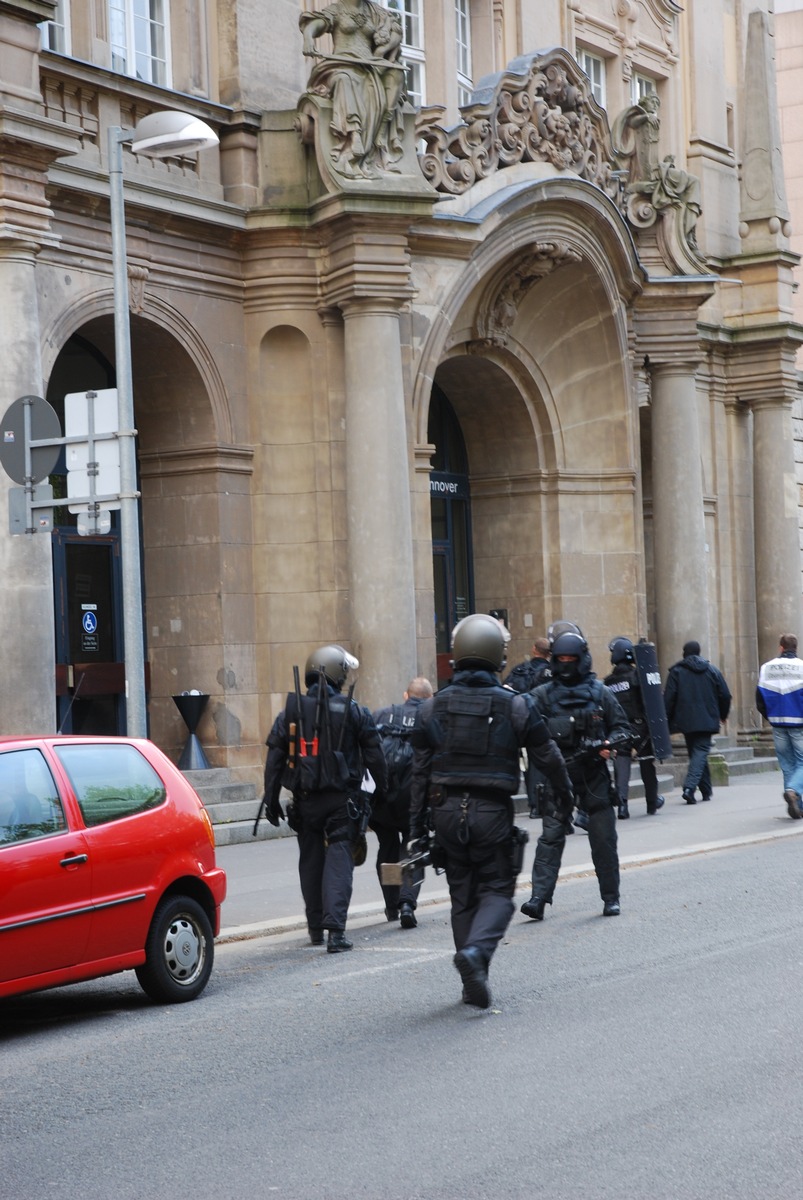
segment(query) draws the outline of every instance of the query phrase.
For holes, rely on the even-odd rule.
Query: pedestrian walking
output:
[[[400,886],[382,883],[381,863],[399,863],[409,838],[410,805],[413,755],[411,736],[418,710],[422,703],[433,695],[432,683],[420,675],[409,682],[403,696],[403,703],[385,707],[374,713],[374,720],[379,733],[387,767],[387,785],[385,790],[377,788],[372,796],[370,826],[379,842],[376,867],[385,902],[385,915],[389,922],[399,921],[403,930],[417,927],[415,912],[421,883],[413,884],[406,880]]]
[[[789,815],[793,819],[800,819],[803,814],[803,662],[798,656],[798,638],[792,634],[784,634],[780,636],[778,656],[761,665],[756,693],[756,705],[760,713],[771,725],[776,756],[783,775],[784,797]]]
[[[696,803],[695,790],[699,787],[703,802],[712,799],[712,787],[708,762],[713,737],[727,718],[731,702],[731,694],[722,673],[700,654],[700,643],[692,639],[683,646],[683,658],[670,668],[664,693],[665,708],[671,731],[683,733],[689,759],[682,795],[683,800],[690,806]]]
[[[285,815],[279,799],[282,785],[290,790],[293,798],[287,813],[288,822],[297,835],[299,846],[299,875],[311,944],[322,945],[327,931],[327,953],[339,953],[353,949],[344,932],[352,890],[355,853],[364,841],[364,815],[360,799],[364,765],[369,770],[380,790],[386,788],[386,766],[376,726],[370,712],[342,692],[348,673],[360,665],[341,645],[326,645],[313,652],[307,659],[304,675],[306,694],[301,694],[296,670],[296,691],[288,695],[284,710],[278,715],[268,738],[263,803],[268,820],[276,827]]]
[[[625,751],[632,743],[633,734],[624,712],[614,695],[595,677],[587,641],[580,633],[562,632],[553,641],[550,663],[551,679],[532,693],[533,702],[566,760],[577,807],[584,815],[592,858],[603,903],[603,916],[615,916],[620,914],[620,882],[615,809],[617,797],[607,763],[616,746]],[[544,918],[546,904],[552,904],[567,834],[572,831],[571,816],[561,802],[561,797],[547,793],[541,836],[537,843],[532,874],[532,895],[521,907],[521,912],[539,922]]]
[[[539,637],[534,640],[531,650],[531,658],[523,661],[513,668],[503,680],[503,685],[521,693],[529,692],[539,685],[547,677],[550,652],[550,645],[547,638]],[[543,775],[527,757],[523,773],[530,818],[541,817],[542,798],[545,780]]]
[[[629,819],[629,784],[633,757],[635,753],[644,787],[647,815],[655,815],[665,803],[665,798],[659,794],[654,750],[646,715],[633,643],[627,637],[619,637],[610,641],[609,648],[613,670],[604,680],[604,684],[614,695],[620,704],[634,733],[633,748],[616,752],[614,760],[614,773],[618,797],[618,819]]]
[[[427,828],[434,830],[433,859],[444,866],[451,899],[451,922],[455,949],[454,964],[462,979],[464,1003],[485,1009],[492,1002],[488,982],[488,966],[514,912],[513,898],[526,836],[514,827],[513,797],[519,785],[519,751],[524,747],[564,805],[571,809],[571,786],[563,759],[528,696],[515,693],[500,684],[498,676],[505,664],[506,637],[497,622],[484,614],[472,614],[458,623],[453,632],[454,677],[451,684],[420,706],[413,734],[414,761],[410,822],[411,850],[427,841]]]

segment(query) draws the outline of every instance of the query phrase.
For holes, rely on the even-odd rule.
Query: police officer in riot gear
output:
[[[664,797],[659,795],[654,750],[647,722],[633,643],[627,637],[617,637],[610,642],[609,648],[613,670],[604,680],[605,685],[613,693],[623,709],[635,735],[633,747],[636,753],[645,794],[647,815],[655,815],[665,803]],[[630,815],[628,801],[629,785],[632,761],[630,750],[623,750],[615,755],[614,772],[618,797],[618,819],[628,819]]]
[[[613,916],[620,913],[619,874],[614,793],[606,761],[616,743],[625,751],[632,743],[632,733],[624,712],[614,697],[595,677],[587,642],[579,632],[560,632],[553,642],[551,664],[552,679],[532,692],[533,702],[566,759],[577,805],[587,816],[590,848],[604,906],[602,915]],[[538,921],[543,919],[546,903],[551,904],[560,866],[570,815],[558,797],[547,796],[541,836],[538,840],[532,875],[532,897],[521,906],[522,913]]]
[[[412,736],[414,755],[410,823],[412,847],[424,837],[429,824],[434,832],[433,862],[444,866],[452,903],[451,922],[456,953],[453,961],[462,978],[464,1002],[483,1009],[489,1007],[488,965],[514,911],[513,897],[524,844],[514,827],[513,796],[519,785],[519,751],[522,745],[546,776],[555,794],[570,805],[570,782],[563,759],[528,697],[502,687],[497,676],[505,664],[506,635],[494,617],[475,613],[459,622],[453,633],[454,676],[450,685],[420,706]]]
[[[282,785],[293,793],[292,811],[288,811],[288,821],[297,832],[299,845],[299,874],[311,944],[321,945],[328,930],[328,953],[339,953],[353,948],[344,933],[352,889],[355,845],[360,823],[359,799],[364,763],[380,787],[386,786],[386,767],[379,737],[371,713],[342,692],[348,673],[360,664],[339,645],[327,645],[310,654],[305,667],[306,696],[289,693],[284,711],[278,715],[269,736],[263,802],[268,820],[277,827],[284,814],[279,800]]]

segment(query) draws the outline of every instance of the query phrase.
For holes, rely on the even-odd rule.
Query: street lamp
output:
[[[108,146],[114,306],[114,321],[120,460],[120,534],[126,709],[126,731],[129,736],[147,737],[144,658],[144,638],[141,583],[138,492],[137,487],[128,279],[127,272],[122,145],[130,142],[135,153],[155,157],[190,154],[218,144],[218,137],[209,126],[190,114],[168,111],[149,114],[132,129],[113,126],[108,129]]]

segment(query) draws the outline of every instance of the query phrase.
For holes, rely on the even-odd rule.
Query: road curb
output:
[[[793,822],[788,826],[764,833],[751,834],[679,848],[620,857],[620,866],[622,870],[749,845],[803,835],[803,822]],[[291,917],[223,928],[215,941],[220,945],[302,931],[306,932],[306,919],[301,915]],[[375,923],[376,918],[384,917],[384,905],[380,902],[352,906],[349,911],[349,929],[358,928]],[[559,879],[566,880],[587,877],[594,874],[593,862],[588,862],[560,869]],[[418,908],[427,908],[448,902],[449,891],[445,889],[419,901]],[[530,872],[519,875],[516,891],[528,891],[531,886]]]

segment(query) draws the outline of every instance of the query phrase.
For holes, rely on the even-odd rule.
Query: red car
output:
[[[145,992],[157,1002],[180,1002],[194,999],[203,991],[211,972],[226,883],[225,872],[216,866],[213,828],[208,814],[184,776],[157,747],[147,740],[104,737],[55,736],[0,739],[0,998],[134,969]]]

